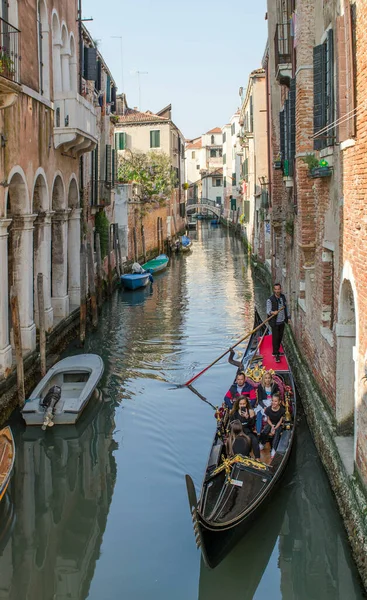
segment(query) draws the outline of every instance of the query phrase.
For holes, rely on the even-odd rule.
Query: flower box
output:
[[[277,160],[273,161],[273,168],[276,170],[281,170],[282,166],[282,161],[280,160]]]
[[[328,166],[320,166],[311,169],[309,175],[312,178],[330,177],[332,174],[332,168]]]

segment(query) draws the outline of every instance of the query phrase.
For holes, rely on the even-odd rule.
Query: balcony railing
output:
[[[281,65],[287,64],[291,63],[292,57],[292,45],[291,28],[289,22],[286,23],[278,24],[277,23],[274,41],[275,43],[275,69],[277,70],[280,64]]]
[[[93,206],[108,206],[111,204],[112,190],[113,186],[112,183],[104,180],[91,180],[91,187],[90,204]]]
[[[0,18],[0,76],[4,77],[16,83],[20,83],[20,31],[4,20]]]

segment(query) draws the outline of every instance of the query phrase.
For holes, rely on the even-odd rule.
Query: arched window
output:
[[[215,138],[213,134],[211,137],[211,144],[214,144],[215,142]]]
[[[38,44],[39,66],[39,92],[47,98],[50,98],[50,83],[49,60],[49,28],[45,0],[38,0]]]
[[[73,34],[71,34],[70,37],[70,69],[69,67],[70,75],[70,90],[77,92],[77,59],[76,55],[75,42]]]
[[[60,93],[62,89],[61,68],[61,34],[59,20],[56,12],[54,12],[52,18],[52,48],[53,70],[53,89],[54,95],[55,97],[59,91]]]

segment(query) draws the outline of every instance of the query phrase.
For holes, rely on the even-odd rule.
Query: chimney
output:
[[[138,107],[135,106],[134,109],[136,111],[138,111]]]

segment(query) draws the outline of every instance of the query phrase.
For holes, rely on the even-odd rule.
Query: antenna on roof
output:
[[[138,95],[139,101],[138,108],[139,106],[139,111],[141,111],[141,90],[140,79],[140,75],[144,75],[149,73],[147,72],[143,72],[138,70],[131,72],[137,74],[138,78]]]

